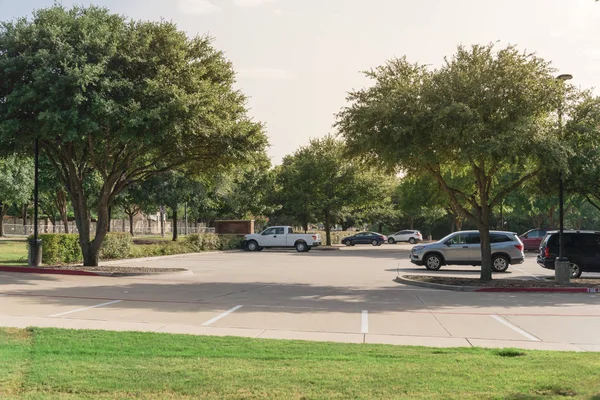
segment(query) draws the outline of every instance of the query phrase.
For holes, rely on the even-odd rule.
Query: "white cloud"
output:
[[[298,79],[298,76],[292,72],[274,68],[247,68],[239,70],[238,75],[239,79],[266,80],[294,80]]]
[[[200,15],[209,14],[220,11],[220,7],[215,4],[210,0],[177,0],[177,6],[179,11],[186,14]]]
[[[243,7],[255,7],[263,5],[269,3],[275,2],[277,0],[235,0],[233,1],[236,6]]]

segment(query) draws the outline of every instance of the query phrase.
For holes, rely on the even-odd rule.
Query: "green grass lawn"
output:
[[[4,239],[0,240],[0,266],[26,266],[28,262],[27,244],[26,239]]]
[[[159,399],[237,398],[310,399],[375,399],[379,398],[476,399],[506,398],[517,399],[559,398],[570,397],[600,400],[600,357],[593,353],[575,353],[472,349],[442,349],[372,345],[359,345],[190,336],[147,333],[127,333],[46,329],[26,330],[0,329],[0,398],[25,399],[119,399],[126,398]]]

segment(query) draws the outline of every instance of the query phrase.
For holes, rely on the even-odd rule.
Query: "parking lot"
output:
[[[187,273],[131,277],[97,277],[0,273],[0,325],[17,327],[42,326],[89,329],[128,330],[288,339],[437,346],[464,346],[509,347],[582,351],[600,351],[600,297],[596,294],[508,293],[466,293],[435,290],[397,284],[392,280],[399,274],[433,273],[408,262],[409,245],[386,245],[379,247],[359,246],[331,251],[317,250],[307,253],[267,250],[260,253],[238,252],[216,253],[146,261],[142,264],[151,267],[179,267],[189,269]],[[533,254],[529,254],[524,264],[513,266],[501,277],[535,279],[554,273],[538,267]],[[437,274],[478,277],[480,269],[473,267],[443,267]]]

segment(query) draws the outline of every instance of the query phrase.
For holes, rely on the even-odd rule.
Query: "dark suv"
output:
[[[570,231],[564,231],[564,236],[565,244],[564,248],[565,254],[569,261],[571,266],[571,278],[579,278],[583,272],[600,272],[600,232],[596,231]],[[540,246],[540,252],[537,258],[538,265],[548,269],[554,269],[555,260],[559,253],[559,231],[550,231],[544,238]]]

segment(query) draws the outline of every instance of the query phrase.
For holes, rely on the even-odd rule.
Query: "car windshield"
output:
[[[453,236],[457,234],[458,233],[454,232],[450,234],[439,240],[437,243],[444,243],[448,240]]]

